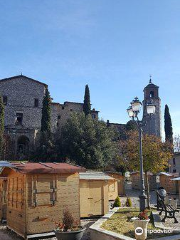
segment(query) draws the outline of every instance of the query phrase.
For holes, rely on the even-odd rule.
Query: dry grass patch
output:
[[[111,218],[109,218],[104,224],[103,222],[102,228],[111,231],[128,236],[133,238],[135,237],[134,228],[134,224],[131,220],[132,217],[137,217],[139,213],[139,209],[131,208],[126,209],[122,209],[120,208],[117,212],[113,214]],[[166,236],[173,235],[172,233],[170,234],[158,233],[154,233],[152,234],[148,234],[148,239],[153,239],[158,237],[162,237]],[[148,213],[150,220],[148,227],[149,230],[160,230],[156,228],[155,228],[153,224],[153,220],[151,215],[151,211],[148,212]]]

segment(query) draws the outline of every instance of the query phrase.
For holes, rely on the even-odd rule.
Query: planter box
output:
[[[84,233],[85,229],[86,228],[84,228],[77,231],[67,232],[63,232],[55,231],[56,238],[59,240],[80,240],[82,237]]]
[[[135,221],[134,219],[135,234],[135,238],[138,240],[145,240],[147,237],[147,227],[149,222],[149,218],[148,220],[142,220],[136,219]]]

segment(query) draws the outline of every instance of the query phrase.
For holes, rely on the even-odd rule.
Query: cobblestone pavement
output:
[[[128,196],[129,198],[130,196],[132,203],[133,207],[139,207],[139,199],[140,191],[138,190],[137,190],[130,189],[126,190],[126,195],[127,197],[120,197],[122,205],[123,206],[125,206],[125,203]],[[150,194],[150,203],[151,205],[155,205],[156,203],[156,195],[155,191],[151,191]]]

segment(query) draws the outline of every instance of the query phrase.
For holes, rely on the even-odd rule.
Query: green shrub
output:
[[[128,197],[127,197],[125,205],[128,207],[132,207],[132,202],[130,198]]]
[[[114,203],[113,206],[114,207],[121,207],[121,202],[119,196],[116,197],[118,198],[116,198]]]

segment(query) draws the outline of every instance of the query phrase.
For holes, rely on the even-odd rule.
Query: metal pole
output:
[[[139,198],[140,198],[140,211],[144,211],[146,207],[146,201],[147,197],[145,193],[144,177],[143,162],[142,146],[142,128],[138,123],[139,129],[139,142],[140,158],[140,188],[141,190]]]

